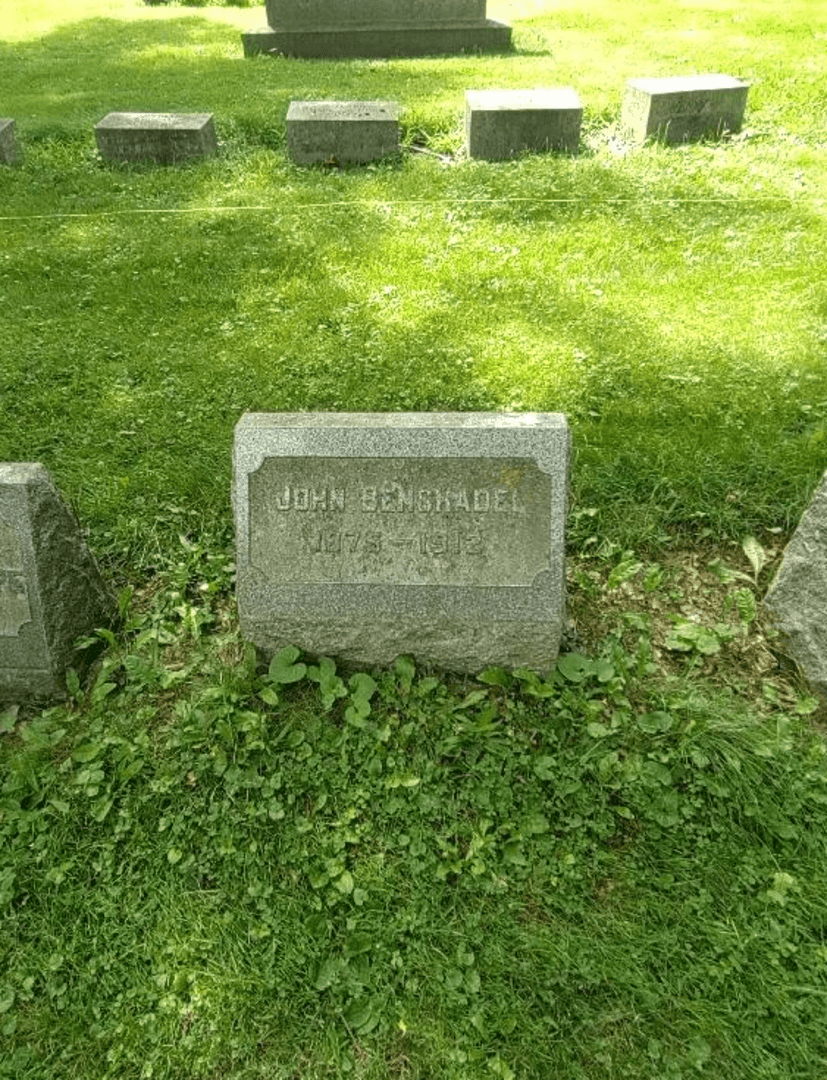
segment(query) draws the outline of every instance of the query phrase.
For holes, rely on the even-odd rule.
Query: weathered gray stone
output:
[[[463,52],[503,52],[511,48],[511,28],[486,18],[486,0],[266,0],[268,27],[242,35],[245,56],[267,53],[312,58],[438,55]]]
[[[810,504],[785,550],[781,565],[765,597],[764,604],[772,623],[779,632],[780,650],[797,663],[814,690],[827,702],[827,475],[826,473]]]
[[[540,152],[552,149],[577,152],[583,111],[577,94],[572,88],[526,90],[468,90],[465,96],[465,149],[470,158],[493,160],[507,159],[525,151]]]
[[[489,663],[548,670],[556,656],[565,615],[564,552],[569,436],[565,417],[559,414],[245,414],[235,433],[233,494],[236,534],[239,616],[243,635],[269,654],[288,644],[357,664],[385,665],[402,653],[445,669],[476,672]]]
[[[102,157],[115,162],[153,161],[163,164],[173,164],[194,158],[209,156],[215,153],[217,146],[212,114],[148,113],[111,112],[95,126],[97,145]]]
[[[15,163],[18,159],[18,155],[15,138],[15,127],[14,120],[10,118],[0,118],[0,163],[10,165]]]
[[[399,153],[399,108],[396,102],[376,101],[295,101],[290,104],[287,115],[287,144],[289,157],[297,164],[310,164],[334,161],[340,163],[363,163]]]
[[[642,142],[652,136],[668,144],[677,144],[740,130],[750,84],[726,75],[710,74],[682,77],[629,79],[627,83],[621,111],[621,132],[630,141]]]
[[[312,28],[387,27],[457,24],[478,24],[486,18],[486,0],[266,0],[265,6],[269,25],[275,28],[301,30]]]
[[[76,521],[59,496],[45,467],[37,464],[0,464],[0,704],[49,701],[66,695],[65,671],[70,665],[82,669],[83,655],[76,652],[73,644],[80,637],[112,622],[114,602],[103,582]]]

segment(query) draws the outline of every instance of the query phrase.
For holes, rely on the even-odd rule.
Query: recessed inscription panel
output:
[[[0,520],[0,637],[17,637],[21,627],[31,619],[26,581],[18,537],[14,528]]]
[[[374,584],[494,587],[527,587],[551,565],[550,521],[553,495],[551,478],[529,458],[491,458],[281,457],[269,457],[249,478],[249,558],[251,566],[272,584]]]

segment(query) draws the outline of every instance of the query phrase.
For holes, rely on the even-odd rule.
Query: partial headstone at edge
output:
[[[19,157],[15,137],[15,124],[13,118],[0,118],[0,163],[11,165],[16,163]]]
[[[570,436],[563,414],[524,413],[244,414],[235,431],[233,482],[239,619],[243,636],[269,655],[290,643],[312,654],[333,656],[355,665],[386,666],[402,653],[439,668],[476,673],[489,664],[547,671],[554,665],[565,620],[564,540]]]
[[[74,649],[77,639],[113,622],[115,603],[82,536],[78,523],[59,495],[43,465],[28,463],[0,463],[0,705],[43,703],[66,697],[66,671],[71,666],[82,672],[84,654]]]
[[[827,472],[784,552],[781,565],[764,599],[764,605],[773,626],[779,633],[778,644],[782,652],[796,662],[812,688],[827,702]]]

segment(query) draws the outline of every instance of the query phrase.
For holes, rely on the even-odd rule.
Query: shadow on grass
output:
[[[281,146],[287,102],[298,97],[395,97],[420,108],[423,129],[461,105],[463,88],[505,76],[519,81],[526,57],[333,62],[243,58],[237,29],[197,15],[153,21],[90,20],[60,28],[36,42],[0,46],[0,70],[9,88],[2,110],[17,117],[21,140],[66,139],[66,153],[42,153],[42,165],[3,181],[31,203],[40,174],[43,207],[101,212],[136,206],[170,210],[170,217],[124,218],[36,233],[15,254],[14,310],[28,304],[0,391],[0,458],[41,458],[77,491],[89,490],[101,530],[119,514],[141,519],[143,502],[217,506],[226,518],[231,426],[244,409],[485,409],[506,407],[528,369],[552,362],[547,343],[561,338],[588,358],[581,373],[564,382],[536,382],[525,407],[569,410],[581,441],[577,482],[584,498],[605,503],[609,490],[620,512],[680,524],[694,513],[733,506],[733,517],[761,520],[764,503],[792,501],[788,476],[815,468],[817,453],[789,429],[797,404],[774,389],[774,373],[759,373],[755,394],[744,388],[746,359],[721,338],[710,357],[707,340],[669,332],[633,304],[599,304],[586,287],[608,261],[639,273],[641,258],[627,246],[603,252],[590,240],[582,294],[571,295],[548,262],[508,275],[504,295],[485,291],[493,231],[568,231],[576,248],[596,216],[657,248],[668,233],[685,245],[728,226],[749,230],[777,210],[708,205],[716,181],[683,168],[679,153],[649,156],[650,169],[589,156],[502,164],[463,163],[452,169],[408,167],[325,175],[321,170],[292,170],[270,154],[217,158],[179,171],[101,166],[91,155],[93,123],[114,110],[213,111],[227,150]],[[440,278],[420,277],[421,304],[401,325],[367,295],[404,278],[401,256],[439,261],[454,225],[474,238],[474,256],[458,267],[461,243]],[[508,333],[530,345],[522,365],[474,378],[463,359],[495,354],[497,338]],[[398,212],[379,213],[381,200],[422,203],[422,248],[398,246]],[[172,215],[228,194],[272,205],[265,215]],[[778,228],[790,233],[820,226],[813,212],[788,207]],[[734,490],[754,511],[726,501]],[[733,280],[751,284],[730,259]]]
[[[78,136],[109,111],[211,111],[235,121],[283,119],[291,98],[392,99],[414,109],[422,101],[450,100],[459,118],[465,88],[500,81],[505,85],[522,85],[535,78],[535,68],[549,53],[537,36],[530,37],[528,51],[404,59],[307,60],[279,57],[243,58],[240,28],[195,13],[178,16],[121,20],[111,18],[89,19],[61,26],[35,40],[0,44],[0,70],[3,74],[3,113],[17,118],[19,135],[31,139]]]
[[[5,74],[4,107],[18,116],[18,128],[30,139],[53,136],[57,128],[75,135],[111,110],[161,110],[208,111],[214,86],[223,84],[231,60],[220,55],[236,38],[233,28],[199,17],[187,16],[155,22],[147,20],[125,21],[104,18],[63,25],[38,40],[15,44],[0,43],[0,68]]]

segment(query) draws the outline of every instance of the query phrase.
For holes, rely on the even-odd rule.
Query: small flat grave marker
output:
[[[539,152],[551,150],[561,150],[573,153],[578,149],[583,109],[578,96],[572,88],[525,90],[468,90],[465,96],[465,138],[466,152],[470,158],[489,160],[504,160],[526,151]]]
[[[81,667],[83,657],[73,649],[76,639],[112,622],[114,603],[101,577],[74,518],[59,496],[46,469],[39,464],[0,464],[0,705],[54,700],[66,696],[65,674],[68,666]]]
[[[164,164],[173,164],[194,158],[210,156],[216,151],[217,146],[212,114],[111,112],[95,126],[96,141],[101,156],[110,161],[126,163],[148,161]]]
[[[289,156],[296,164],[337,163],[363,163],[399,153],[399,107],[396,102],[382,101],[293,101],[289,107],[287,117],[287,143]]]
[[[557,654],[564,617],[564,547],[569,439],[565,417],[559,414],[245,414],[235,432],[233,498],[236,532],[239,616],[243,635],[269,654],[290,643],[314,654],[335,656],[357,664],[386,665],[402,653],[450,670],[477,672],[489,663],[549,670]]]
[[[15,124],[13,119],[9,118],[0,118],[0,163],[10,165],[15,164],[18,159],[18,155],[15,138]]]
[[[621,114],[621,129],[625,138],[639,143],[653,136],[668,144],[677,144],[718,136],[725,132],[738,132],[741,127],[750,85],[732,76],[717,74],[680,77],[629,79],[626,85]]]

